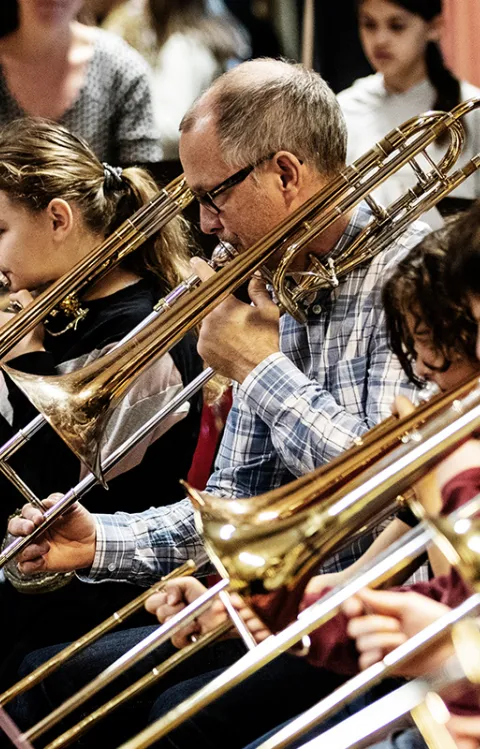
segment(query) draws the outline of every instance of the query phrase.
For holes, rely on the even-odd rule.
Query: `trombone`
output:
[[[229,265],[162,316],[165,328],[160,335],[158,321],[149,325],[111,355],[102,358],[103,370],[84,368],[82,382],[69,376],[35,381],[50,393],[58,384],[59,402],[65,401],[65,393],[71,391],[76,413],[59,413],[69,418],[74,444],[83,449],[84,437],[88,438],[86,451],[97,474],[101,475],[100,457],[95,451],[101,420],[152,358],[168,351],[183,334],[267,261],[279,246],[286,251],[273,277],[273,284],[282,307],[302,320],[302,302],[320,288],[335,287],[343,275],[359,264],[365,262],[402,231],[411,220],[429,208],[476,170],[480,164],[480,155],[452,175],[447,174],[461,150],[464,135],[459,119],[480,104],[476,99],[458,106],[452,113],[430,113],[414,118],[390,133],[370,151],[350,167],[250,250],[232,261]],[[332,224],[344,212],[355,206],[363,197],[368,201],[375,218],[336,266],[330,262],[325,269],[314,257],[306,272],[290,272],[289,268],[293,258],[319,234]],[[411,164],[418,178],[418,184],[386,210],[377,205],[368,193],[406,162]],[[45,521],[28,538],[15,540],[0,557],[0,564],[4,564],[54,522],[76,498],[74,489],[45,514]],[[434,164],[424,149],[446,130],[450,133],[451,143],[439,164]],[[295,541],[293,511],[284,506],[280,516],[285,540]],[[284,573],[272,568],[261,584],[272,590]],[[51,402],[52,408],[45,408],[48,419],[68,443],[71,437],[53,423],[60,410]],[[421,152],[433,168],[426,174],[414,159]],[[313,504],[316,488],[297,500],[297,506]],[[359,528],[370,514],[365,503],[357,518]],[[376,505],[377,511],[386,511],[392,498],[386,496]],[[41,392],[30,399],[43,410],[45,394]],[[338,527],[330,539],[325,554],[339,541]],[[300,564],[306,560],[294,553],[289,562]],[[351,507],[357,498],[354,487],[350,493]],[[360,461],[354,470],[359,473],[363,465]],[[195,499],[205,506],[205,500],[196,495]],[[92,404],[92,389],[96,394],[96,402]],[[18,385],[22,375],[14,373]],[[337,497],[339,511],[343,498]],[[267,520],[268,510],[264,509],[263,519]],[[232,506],[233,514],[243,515]],[[371,454],[370,465],[375,462]]]
[[[256,271],[264,266],[279,248],[283,254],[272,278],[272,284],[282,309],[300,320],[305,320],[304,303],[320,289],[336,287],[340,279],[358,265],[367,261],[401,233],[408,224],[459,185],[480,166],[480,154],[454,173],[448,174],[461,151],[465,133],[460,121],[467,113],[480,106],[480,100],[473,99],[458,105],[451,113],[430,112],[411,119],[391,132],[362,157],[356,161],[246,252],[239,255],[213,277],[183,297],[162,316],[143,328],[125,344],[80,371],[57,377],[39,377],[16,372],[4,364],[3,368],[83,463],[102,480],[99,450],[100,434],[111,411],[129,388],[133,381],[155,358],[163,355],[189,330],[198,325],[204,317]],[[335,264],[331,258],[325,266],[312,256],[307,271],[290,270],[293,260],[311,241],[362,200],[366,199],[375,217]],[[371,191],[407,162],[412,166],[418,183],[386,209],[379,206],[370,195]],[[450,144],[438,163],[434,162],[425,149],[445,131],[450,134]],[[415,158],[420,152],[432,168],[426,173]]]
[[[476,685],[480,684],[480,633],[478,623],[463,617],[478,614],[479,597],[476,593],[466,601],[391,653],[392,660],[398,659],[398,663],[412,657],[453,627],[451,633],[455,654],[442,666],[426,677],[413,680],[346,719],[303,745],[301,749],[320,749],[325,746],[333,746],[337,749],[350,749],[365,745],[365,740],[372,741],[382,737],[386,729],[409,713],[430,749],[456,749],[457,745],[443,724],[450,717],[448,710],[440,695],[459,682]],[[275,736],[262,744],[258,749],[268,749],[289,744],[275,742]],[[437,635],[430,635],[435,628]]]
[[[132,217],[124,222],[113,234],[79,262],[67,273],[38,295],[33,303],[24,309],[16,309],[17,314],[0,329],[0,358],[4,356],[18,341],[38,324],[45,321],[48,316],[55,317],[60,312],[73,319],[69,326],[74,325],[86,315],[77,297],[80,290],[105,276],[108,272],[185,208],[194,199],[182,175],[168,184],[154,199],[134,213]],[[0,448],[0,470],[29,502],[43,510],[41,502],[7,462],[10,457],[27,441],[34,436],[47,420],[40,414]],[[134,332],[138,332],[139,325]]]
[[[463,398],[450,398],[450,408],[437,405],[438,413],[420,428],[412,430],[410,438],[403,442],[397,438],[397,446],[365,471],[359,473],[328,501],[315,501],[324,480],[322,468],[289,484],[288,491],[290,508],[268,520],[269,532],[262,527],[261,517],[266,524],[268,512],[264,497],[279,495],[277,489],[260,499],[258,517],[237,518],[237,528],[223,515],[217,499],[215,507],[204,504],[197,507],[197,522],[202,529],[208,554],[224,576],[217,593],[228,584],[230,590],[238,589],[248,593],[283,589],[290,592],[306,581],[309,569],[362,525],[367,517],[376,516],[387,508],[399,493],[427,471],[480,424],[480,386],[473,387]],[[336,613],[340,604],[364,586],[381,581],[400,569],[425,550],[434,532],[423,524],[411,531],[340,590],[334,591],[303,612],[294,623],[256,647],[210,684],[126,745],[130,749],[147,746],[216,698],[228,688],[239,683]],[[139,655],[149,652],[173,633],[172,625],[185,624],[181,613],[119,659],[93,681],[23,735],[26,740],[35,739],[95,694],[138,660]],[[59,749],[90,725],[86,719],[54,741],[47,749]],[[225,538],[232,529],[238,531],[233,540],[237,558],[246,564],[233,566],[231,548],[218,549],[217,538]],[[90,724],[119,704],[122,700],[118,699],[97,710]],[[198,614],[196,601],[184,611],[191,618]],[[259,558],[263,554],[262,565],[248,568],[248,563]],[[207,594],[213,595],[212,589],[197,602],[205,606]],[[382,438],[377,438],[377,452],[382,453]],[[471,502],[472,512],[478,512],[480,503]],[[25,545],[25,538],[16,541]],[[408,423],[412,416],[401,421]],[[222,501],[229,506],[233,501]]]

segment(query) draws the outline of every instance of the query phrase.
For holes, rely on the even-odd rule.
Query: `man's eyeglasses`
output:
[[[257,166],[266,161],[274,157],[273,153],[259,160],[253,164],[243,168],[232,175],[215,187],[208,191],[195,193],[195,197],[199,203],[219,215],[221,209],[216,205],[215,200],[219,195],[244,181]]]

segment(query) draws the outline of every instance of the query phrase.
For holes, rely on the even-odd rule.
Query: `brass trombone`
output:
[[[391,507],[396,496],[427,471],[480,424],[480,385],[473,388],[470,381],[470,391],[461,398],[443,396],[441,405],[437,401],[437,413],[421,426],[404,435],[404,441],[397,438],[395,448],[345,483],[343,491],[334,492],[330,500],[316,501],[324,482],[322,468],[290,484],[287,492],[276,490],[259,499],[258,513],[237,514],[235,527],[230,512],[225,513],[221,504],[229,507],[232,500],[214,500],[214,506],[204,502],[197,507],[197,518],[204,535],[207,551],[219,570],[230,577],[221,584],[248,593],[283,588],[289,591],[305,579],[309,570],[356,530]],[[433,531],[423,524],[411,531],[340,590],[334,591],[302,613],[295,622],[273,637],[260,644],[210,684],[126,745],[130,749],[147,746],[206,705],[230,687],[239,683],[336,613],[340,604],[365,585],[381,581],[410,562],[414,557],[423,552],[433,536]],[[140,654],[145,654],[173,633],[172,626],[185,624],[182,612],[113,664],[92,682],[24,734],[27,740],[36,739],[136,662]],[[60,749],[90,725],[86,719],[56,739],[47,749]],[[278,499],[280,493],[290,500],[290,511],[284,503],[273,503],[270,517],[265,498]],[[94,712],[94,720],[109,712],[119,703],[117,699]],[[198,614],[195,602],[184,611],[190,619]],[[377,453],[382,454],[382,437],[377,439]],[[233,545],[223,545],[229,534]],[[473,511],[478,511],[480,504],[472,502]],[[207,599],[203,597],[199,601],[203,607]],[[401,421],[408,424],[411,416]],[[208,597],[218,592],[209,590]],[[446,408],[445,399],[451,403]]]
[[[465,134],[460,119],[480,105],[480,100],[470,100],[459,105],[450,113],[432,112],[413,118],[391,132],[367,153],[350,166],[246,252],[239,255],[217,274],[178,302],[173,308],[144,328],[125,345],[79,371],[58,377],[39,377],[17,372],[4,365],[5,370],[84,464],[102,480],[99,451],[100,434],[109,414],[139,374],[156,358],[164,354],[189,330],[199,324],[204,317],[257,270],[263,267],[276,250],[282,249],[282,256],[271,280],[281,307],[299,320],[305,319],[304,302],[320,289],[338,285],[339,279],[358,265],[367,261],[402,232],[409,223],[460,184],[480,166],[480,154],[452,174],[448,174],[462,149]],[[312,255],[307,271],[291,271],[292,262],[310,242],[363,199],[370,205],[374,218],[340,259],[325,266]],[[370,197],[370,192],[407,162],[411,165],[417,177],[417,184],[385,210]],[[450,145],[437,165],[424,149],[445,132],[450,134]],[[415,158],[420,152],[432,167],[429,172],[423,171]]]
[[[365,262],[400,233],[413,218],[422,213],[465,179],[480,165],[480,157],[476,157],[462,169],[449,176],[441,170],[451,167],[463,142],[463,132],[457,119],[480,104],[472,100],[458,107],[451,113],[430,113],[409,121],[391,133],[365,155],[249,251],[235,259],[224,269],[162,316],[162,326],[153,323],[129,340],[124,349],[102,359],[103,371],[84,369],[82,382],[69,380],[66,388],[60,383],[73,375],[45,381],[46,390],[50,392],[59,384],[59,401],[70,388],[79,404],[76,415],[61,411],[61,437],[70,429],[80,450],[85,433],[91,440],[90,461],[100,476],[99,455],[95,455],[96,425],[123,393],[153,357],[163,354],[190,328],[256,270],[262,266],[279,246],[286,250],[274,277],[274,285],[283,308],[301,318],[303,300],[320,288],[337,285],[339,278],[360,263]],[[311,257],[311,267],[304,273],[290,272],[289,267],[296,254],[344,213],[363,199],[367,199],[376,218],[337,266],[319,267],[316,259]],[[309,488],[303,483],[289,510],[284,503],[279,516],[280,541],[284,551],[292,543],[292,553],[286,554],[287,569],[283,571],[273,563],[265,572],[254,571],[247,584],[272,590],[290,576],[293,583],[295,569],[306,573],[314,546],[300,550],[300,542],[305,528],[308,542],[318,540],[307,517],[302,517],[299,531],[295,531],[295,509],[313,504],[324,476],[314,475],[319,483]],[[419,180],[418,184],[385,211],[369,197],[369,192],[407,161],[412,164]],[[361,527],[371,515],[354,479],[345,482],[345,493],[328,510],[332,517],[344,507],[345,517],[351,520],[349,529]],[[42,532],[77,498],[73,490],[45,514],[47,520],[27,539],[19,539],[11,544],[0,557],[0,563],[4,564]],[[432,165],[432,171],[425,175],[414,158],[446,129],[450,131],[452,144],[439,164],[433,164],[428,154],[423,154]],[[222,511],[214,518],[220,508],[215,502],[207,507],[204,499],[196,495],[197,501],[207,509],[204,519],[212,528],[223,523]],[[325,527],[330,533],[325,555],[342,539],[339,527],[330,522],[326,514]],[[387,512],[392,506],[392,486],[375,505],[376,512]],[[354,462],[352,477],[359,475],[363,466],[360,451]],[[271,527],[271,515],[265,505],[258,517]],[[243,587],[242,573],[231,575],[231,585]],[[353,513],[354,502],[363,500],[355,520]],[[398,432],[391,445],[391,455],[396,456]],[[31,399],[37,404],[43,403],[41,394]],[[272,493],[269,499],[282,500],[281,494]],[[64,430],[63,416],[69,419],[68,430]],[[374,465],[374,457],[372,452],[366,465]],[[227,554],[221,561],[222,568],[227,568]],[[461,426],[466,434],[472,423]],[[52,403],[53,419],[59,414]],[[364,250],[354,255],[362,242]],[[214,555],[213,545],[208,542],[209,549]],[[340,476],[331,474],[334,483]],[[232,507],[233,514],[243,515]],[[247,532],[249,542],[255,539]]]
[[[307,731],[324,721],[354,699],[364,694],[382,680],[394,674],[398,668],[426,647],[434,643],[459,620],[480,613],[480,548],[479,541],[480,523],[478,517],[480,506],[480,495],[448,518],[428,518],[427,522],[433,529],[433,540],[442,550],[451,563],[457,567],[466,581],[473,587],[475,593],[463,603],[443,616],[387,655],[379,662],[366,669],[347,681],[325,698],[283,728],[263,743],[259,749],[284,749],[297,740]],[[339,748],[343,729],[338,726],[332,729],[332,745]],[[470,662],[475,669],[480,663],[480,654],[470,653]],[[393,694],[384,699],[395,704],[398,708],[398,702]],[[320,739],[330,739],[330,730],[321,735]],[[358,724],[367,725],[361,717],[363,711],[358,714]],[[373,722],[378,728],[379,712]],[[360,737],[361,731],[355,731],[353,735]],[[313,749],[316,739],[310,743]],[[346,747],[351,745],[348,741]]]
[[[38,324],[61,312],[72,319],[72,325],[85,314],[78,299],[78,293],[86,286],[90,285],[103,277],[128,255],[135,250],[186,207],[194,199],[182,175],[171,182],[152,200],[146,205],[141,207],[131,218],[127,220],[107,239],[81,260],[67,273],[40,293],[32,304],[25,308],[16,309],[16,316],[0,328],[0,358],[4,356],[18,341]],[[41,508],[41,502],[6,461],[47,422],[41,414],[21,430],[0,449],[0,470],[29,502]]]
[[[477,624],[470,621],[458,624],[463,618],[478,615],[480,608],[480,522],[478,515],[480,500],[478,496],[452,517],[429,518],[428,522],[434,529],[434,540],[476,592],[472,596],[388,654],[380,661],[348,681],[262,744],[258,749],[283,749],[308,730],[322,722],[353,699],[364,693],[380,681],[394,673],[397,668],[445,635],[453,625],[452,639],[462,668],[458,674],[458,664],[449,662],[431,676],[416,680],[381,699],[305,744],[305,749],[316,749],[321,746],[334,746],[338,749],[350,749],[361,739],[372,736],[408,712],[432,749],[448,749],[454,743],[442,743],[442,729],[429,709],[427,696],[442,690],[453,681],[466,676],[472,684],[480,684],[480,635]]]
[[[457,745],[444,725],[450,714],[441,697],[442,693],[447,697],[449,688],[460,683],[476,685],[477,689],[480,682],[480,633],[478,623],[462,617],[478,614],[478,593],[458,607],[408,641],[402,648],[402,660],[412,657],[452,628],[451,633],[455,654],[441,667],[424,677],[415,679],[361,710],[303,745],[301,749],[320,749],[325,746],[337,749],[354,749],[382,738],[386,729],[392,729],[397,721],[410,713],[414,722],[430,749],[456,749]],[[273,737],[261,745],[258,749],[267,749],[288,744],[273,743]],[[400,660],[399,647],[389,655]],[[433,628],[437,631],[435,636],[429,636]]]

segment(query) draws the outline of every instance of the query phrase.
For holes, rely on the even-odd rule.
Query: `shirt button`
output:
[[[314,306],[313,304],[312,310],[314,314],[320,314],[322,311],[322,306],[319,304],[315,304]]]
[[[108,571],[111,572],[115,571],[116,567],[115,563],[110,563],[108,566]]]

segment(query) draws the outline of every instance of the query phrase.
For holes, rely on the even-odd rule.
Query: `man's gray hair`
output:
[[[336,97],[328,85],[319,74],[301,65],[265,58],[244,63],[218,78],[206,93],[199,98],[183,118],[180,129],[185,132],[193,128],[196,122],[206,111],[213,115],[219,137],[223,161],[232,166],[253,164],[270,154],[283,150],[289,151],[306,164],[314,167],[321,175],[332,175],[345,164],[347,135],[345,121]]]

